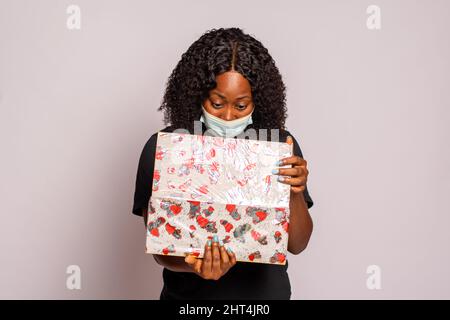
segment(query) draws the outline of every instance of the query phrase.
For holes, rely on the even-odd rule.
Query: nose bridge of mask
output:
[[[204,122],[207,128],[210,129],[218,135],[221,136],[236,136],[240,134],[244,131],[248,124],[253,124],[251,114],[252,116],[253,111],[248,115],[238,119],[229,121],[224,120],[217,117],[209,113],[204,109],[203,104],[201,105],[203,112],[200,121]]]

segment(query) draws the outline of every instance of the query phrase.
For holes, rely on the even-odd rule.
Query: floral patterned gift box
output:
[[[293,147],[288,143],[246,139],[228,138],[180,133],[158,132],[151,198],[149,202],[146,247],[147,253],[183,256],[190,253],[202,258],[206,241],[215,235],[234,251],[238,261],[277,264],[285,264],[288,236],[290,186],[277,181],[277,175],[272,174],[278,160],[293,154]]]

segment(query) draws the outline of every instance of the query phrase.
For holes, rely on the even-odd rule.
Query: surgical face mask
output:
[[[253,111],[249,114],[245,116],[238,119],[234,120],[227,121],[219,118],[207,112],[205,108],[201,105],[203,113],[200,119],[201,122],[205,123],[205,125],[213,134],[217,136],[228,137],[233,137],[238,135],[242,133],[248,125],[253,123],[252,119],[252,115]]]

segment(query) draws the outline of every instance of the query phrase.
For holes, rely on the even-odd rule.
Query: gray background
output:
[[[293,299],[335,298],[381,299],[450,298],[449,169],[450,38],[449,1],[226,1],[34,1],[0,0],[0,130],[1,160],[0,171],[0,298],[86,299],[103,298],[158,298],[162,283],[159,266],[144,251],[145,231],[143,221],[130,213],[139,154],[150,135],[163,127],[162,114],[157,111],[168,76],[188,46],[204,32],[214,27],[240,27],[263,42],[275,59],[287,86],[288,128],[299,141],[310,171],[308,185],[315,204],[310,210],[314,223],[314,231],[308,248],[298,256],[289,256]],[[79,264],[82,272],[82,290],[66,289],[66,267]],[[71,3],[81,7],[81,30],[68,30],[66,9]],[[381,30],[368,30],[366,8],[372,4],[381,7]],[[366,267],[374,264],[381,268],[381,290],[368,290]]]

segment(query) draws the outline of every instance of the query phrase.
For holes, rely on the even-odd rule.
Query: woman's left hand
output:
[[[292,165],[292,168],[284,168],[274,169],[273,173],[279,175],[278,178],[279,182],[291,185],[291,192],[295,193],[299,193],[304,191],[306,186],[307,179],[309,172],[307,168],[307,161],[302,158],[298,156],[294,155],[286,158],[280,159],[279,166]],[[293,144],[292,136],[288,136],[286,140],[287,144]]]

